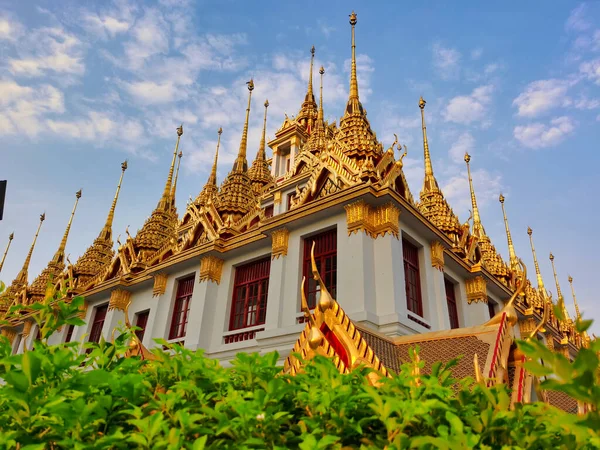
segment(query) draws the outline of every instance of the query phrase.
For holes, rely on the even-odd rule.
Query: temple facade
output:
[[[293,349],[325,292],[332,296],[373,347],[377,342],[404,342],[412,336],[431,334],[436,337],[478,334],[477,327],[492,320],[485,332],[495,336],[494,320],[512,297],[514,337],[534,334],[554,350],[572,357],[590,338],[575,331],[575,318],[569,317],[556,272],[557,300],[565,317],[557,318],[539,269],[530,229],[535,275],[533,284],[527,277],[513,245],[502,195],[498,209],[505,221],[509,261],[505,263],[484,229],[470,172],[471,156],[465,155],[472,202],[472,215],[462,223],[446,200],[435,177],[427,139],[425,99],[414,99],[422,118],[424,166],[424,185],[413,195],[402,170],[406,149],[395,141],[387,148],[372,129],[360,99],[356,70],[356,13],[350,16],[352,53],[349,98],[338,123],[324,121],[323,88],[324,68],[320,68],[319,102],[313,86],[314,47],[306,95],[295,117],[285,117],[273,140],[265,142],[268,102],[264,101],[262,137],[248,164],[248,120],[256,110],[253,79],[247,83],[248,101],[238,154],[225,180],[216,179],[221,128],[212,169],[205,184],[180,214],[174,206],[181,154],[179,145],[185,138],[182,126],[176,130],[176,142],[162,193],[157,185],[158,205],[139,231],[114,246],[112,224],[127,164],[123,163],[117,189],[105,223],[95,241],[74,264],[65,259],[65,250],[80,192],[54,258],[35,280],[29,284],[28,269],[37,237],[37,232],[20,274],[0,297],[0,314],[4,315],[12,305],[40,302],[57,289],[68,289],[68,294],[86,297],[85,326],[64,328],[50,338],[51,343],[108,339],[127,313],[142,345],[151,349],[156,338],[202,350],[226,364],[237,352],[280,352],[282,365]],[[26,311],[2,329],[17,353],[31,347],[37,335],[36,326]]]

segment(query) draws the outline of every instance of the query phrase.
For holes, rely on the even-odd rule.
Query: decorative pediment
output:
[[[400,211],[396,206],[391,203],[374,207],[368,204],[363,199],[346,206],[348,234],[362,231],[373,238],[384,235],[389,233],[397,238],[399,237],[399,219]]]

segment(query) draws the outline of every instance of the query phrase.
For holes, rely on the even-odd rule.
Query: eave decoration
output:
[[[473,278],[467,279],[465,283],[468,304],[481,302],[486,303],[488,302],[487,289],[487,281],[480,275]]]
[[[199,279],[200,282],[209,280],[218,284],[220,283],[223,265],[224,261],[223,260],[212,255],[208,255],[201,259]]]
[[[286,256],[288,251],[289,231],[285,228],[281,228],[276,230],[272,234],[272,259],[276,259],[280,256]]]
[[[365,232],[369,236],[373,238],[380,236],[384,236],[388,233],[399,239],[399,222],[400,210],[391,203],[374,207],[368,204],[364,200],[360,200],[346,206],[348,235],[361,231]]]

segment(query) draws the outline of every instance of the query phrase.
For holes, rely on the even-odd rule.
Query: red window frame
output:
[[[149,310],[145,310],[147,311],[140,312],[136,314],[136,319],[135,326],[141,328],[141,329],[136,330],[135,333],[137,337],[140,342],[144,340],[143,339],[145,332],[149,315]]]
[[[72,336],[74,332],[74,325],[68,325],[68,326],[65,339],[65,343],[67,343],[71,342]]]
[[[444,279],[446,295],[449,317],[450,325],[451,329],[459,328],[459,322],[457,306],[455,291],[455,285],[449,279]]]
[[[172,316],[171,324],[169,334],[169,340],[174,339],[183,338],[186,334],[189,312],[191,304],[191,299],[193,292],[195,277],[193,276],[178,280],[177,291]]]
[[[229,327],[229,331],[241,329],[264,324],[266,320],[266,314],[271,258],[267,257],[259,260],[236,267],[235,272],[233,295]]]
[[[104,304],[96,307],[95,309],[94,316],[91,329],[89,336],[88,342],[99,343],[102,332],[108,308],[108,304]]]
[[[417,315],[423,318],[423,308],[421,288],[420,277],[420,272],[418,254],[418,248],[414,245],[405,239],[402,239],[405,279],[405,285],[407,304],[408,310]]]
[[[303,275],[305,279],[304,290],[307,299],[308,307],[312,310],[316,305],[316,299],[319,288],[317,281],[312,276],[311,252],[313,241],[315,244],[315,262],[320,275],[327,289],[334,298],[336,297],[337,277],[337,229],[333,229],[322,233],[308,237],[304,239],[303,264]]]

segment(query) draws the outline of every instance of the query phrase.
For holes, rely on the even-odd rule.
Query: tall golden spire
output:
[[[527,232],[529,236],[531,249],[532,251],[537,280],[538,286],[538,290],[540,290],[544,298],[546,297],[546,292],[540,270],[533,242],[532,235],[532,229],[528,226]]]
[[[215,186],[216,186],[217,182],[217,170],[218,158],[221,136],[223,131],[221,127],[220,127],[218,131],[218,140],[216,148],[214,160],[210,175],[207,184],[211,184]]]
[[[173,153],[172,160],[170,167],[163,194],[156,208],[165,211],[170,208],[171,204],[171,195],[173,180],[173,175],[175,168],[175,164],[177,156],[180,139],[183,133],[183,125],[177,128],[177,139],[175,148]]]
[[[577,320],[581,320],[581,316],[580,311],[576,297],[574,290],[573,283],[573,279],[569,274],[568,279],[568,280],[570,284],[573,300],[576,313],[576,316]]]
[[[28,269],[37,240],[42,224],[45,219],[45,213],[40,215],[40,219],[37,230],[30,248],[21,270],[14,281],[13,280],[13,285],[20,283],[27,284],[28,276]]]
[[[315,51],[314,45],[310,50],[311,54],[311,59],[309,73],[308,86],[304,101],[296,118],[297,122],[301,124],[310,135],[315,124],[317,113],[317,105],[315,101],[315,97],[313,91],[313,70]]]
[[[307,93],[307,99],[311,98],[314,103],[313,85],[313,67],[314,63],[315,49],[314,44],[311,49],[311,58],[309,76],[308,86]]]
[[[254,84],[252,78],[247,84],[249,93],[245,119],[242,136],[239,148],[238,155],[234,163],[233,171],[238,173],[242,172],[246,172],[248,167],[246,155],[247,151],[248,125],[249,121],[249,117],[251,106],[251,100],[252,92],[254,89]]]
[[[317,124],[319,125],[323,125],[324,120],[323,99],[323,76],[325,72],[325,70],[323,66],[321,66],[319,70],[320,78],[320,99],[318,113],[318,120]]]
[[[175,178],[173,184],[171,192],[171,204],[173,208],[175,208],[176,192],[177,183],[178,179],[179,172],[181,160],[183,154],[181,150],[178,155],[178,161],[176,170],[175,174]]]
[[[470,164],[471,156],[466,152],[464,159],[466,163],[467,167],[468,176],[472,206],[473,220],[473,233],[476,237],[480,238],[485,235],[485,231],[482,225],[474,190],[473,185],[472,178],[470,170]]]
[[[563,315],[565,319],[570,320],[570,317],[564,301],[564,298],[561,291],[557,274],[555,267],[554,260],[554,255],[550,253],[549,257],[552,266],[557,292],[558,303],[562,305],[562,309]]]
[[[14,237],[14,233],[9,234],[9,238],[7,246],[2,258],[2,259],[0,262],[0,273],[1,271],[6,258],[8,252],[12,241]]]
[[[198,196],[195,203],[198,204],[202,203],[206,203],[208,199],[214,200],[215,197],[218,191],[217,182],[217,171],[218,157],[220,145],[221,136],[223,131],[222,128],[219,128],[218,133],[218,138],[214,160],[209,177],[207,181],[202,190]]]
[[[350,100],[354,100],[358,101],[359,97],[357,77],[356,68],[356,52],[355,31],[355,27],[357,23],[357,14],[353,11],[350,16],[349,22],[352,28],[351,35],[352,48],[351,71],[350,85],[349,102],[350,104]]]
[[[59,264],[64,263],[64,255],[68,237],[79,200],[83,192],[80,190],[76,192],[76,200],[72,210],[72,212],[62,239],[58,249],[54,256],[52,261]]]
[[[263,187],[272,181],[272,177],[266,159],[265,147],[266,137],[267,111],[269,104],[267,99],[264,104],[264,108],[265,106],[262,134],[259,149],[250,169],[249,169],[248,174],[251,180],[254,191],[257,196],[261,192]]]
[[[430,152],[428,142],[424,112],[426,101],[420,96],[419,103],[419,107],[421,111],[422,127],[423,140],[424,152],[425,174],[424,182],[423,187],[423,192],[429,192],[433,190],[439,190],[439,187],[437,181],[434,176],[433,171],[431,160]]]
[[[500,204],[502,209],[505,226],[506,233],[507,237],[510,262],[511,270],[516,273],[520,273],[520,268],[514,247],[510,231],[508,222],[507,217],[504,206],[505,198],[501,193],[499,199]]]
[[[124,176],[125,171],[127,170],[128,166],[127,160],[121,164],[122,173],[120,177],[116,191],[103,229],[99,237],[101,237],[104,239],[110,239],[112,235],[112,227],[116,206],[120,192],[122,183]]]

